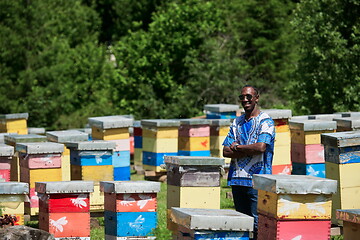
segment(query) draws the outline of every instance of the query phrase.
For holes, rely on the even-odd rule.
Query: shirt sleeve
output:
[[[261,124],[261,128],[257,143],[258,142],[262,142],[267,144],[271,144],[274,141],[275,137],[275,128],[274,123],[272,119],[264,119]]]

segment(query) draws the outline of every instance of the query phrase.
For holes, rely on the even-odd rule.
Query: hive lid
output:
[[[108,116],[96,117],[88,118],[89,125],[92,126],[96,127],[100,129],[104,129],[121,128],[125,128],[129,127],[133,125],[133,119],[131,118],[126,117],[117,115],[118,116]]]
[[[295,120],[293,121],[302,120],[309,120],[309,115],[302,115],[298,116],[293,116],[288,120]]]
[[[45,128],[39,128],[41,127],[36,128],[33,127],[29,128],[28,129],[28,134],[45,134],[46,130],[45,132]]]
[[[360,209],[337,209],[336,216],[337,219],[358,224],[360,224]]]
[[[225,164],[225,160],[222,158],[212,157],[208,157],[188,156],[164,156],[164,162],[167,164],[183,165],[200,166],[222,166]]]
[[[204,110],[212,112],[237,112],[235,111],[239,110],[239,105],[229,104],[206,104],[208,105],[204,105]]]
[[[29,194],[29,185],[28,183],[18,182],[0,182],[0,194]]]
[[[337,181],[329,179],[304,175],[280,175],[258,174],[254,174],[253,177],[253,186],[255,189],[262,190],[279,194],[332,194],[336,193],[337,189]]]
[[[33,142],[31,143],[17,143],[15,147],[16,151],[23,153],[30,154],[37,154],[56,153],[62,153],[64,150],[64,145],[62,144],[50,142]]]
[[[36,182],[35,184],[35,188],[36,192],[41,193],[47,194],[68,193],[87,193],[94,192],[94,182],[90,181],[76,181],[72,180],[74,181],[68,181],[46,182]]]
[[[308,118],[310,120],[322,120],[333,121],[334,118],[338,118],[341,117],[341,114],[319,114],[315,115],[309,115]]]
[[[38,142],[46,142],[47,140],[46,136],[39,135],[35,134],[20,134],[22,135],[15,134],[12,134],[4,136],[5,142],[5,143],[13,145],[17,143],[21,143]]]
[[[211,126],[230,126],[232,121],[230,120],[232,119],[212,119],[211,122]]]
[[[15,113],[11,114],[0,114],[0,119],[28,119],[29,114],[27,113]]]
[[[136,128],[141,128],[142,127],[141,122],[142,121],[137,120],[135,122],[134,120],[133,127]]]
[[[290,120],[289,122],[289,126],[291,130],[311,131],[321,131],[336,130],[337,128],[336,122],[335,121],[319,120]]]
[[[273,120],[280,119],[288,119],[292,117],[292,111],[289,109],[261,109],[261,111],[267,113]]]
[[[335,118],[334,121],[336,121],[337,125],[337,127],[340,127],[354,129],[359,129],[360,127],[360,117],[344,117],[342,118]]]
[[[254,222],[254,218],[234,210],[226,209],[207,209],[187,208],[183,208],[171,207],[171,215],[170,217],[172,221],[189,229],[195,230],[199,230],[232,231],[253,231],[253,226]]]
[[[146,119],[141,121],[141,125],[144,127],[148,126],[151,127],[176,127],[180,126],[180,120],[178,119]]]
[[[14,153],[14,148],[15,147],[4,144],[0,144],[0,156],[9,157],[13,155]]]
[[[324,146],[325,145],[336,147],[338,147],[359,146],[360,144],[360,131],[348,131],[346,132],[326,133],[321,134],[321,142]]]
[[[102,192],[109,193],[156,193],[160,191],[160,182],[146,181],[101,181],[100,184],[100,189]]]
[[[208,125],[212,122],[211,121],[210,119],[206,119],[202,118],[203,119],[180,119],[180,124],[183,125]]]
[[[49,141],[61,143],[70,142],[87,141],[88,139],[88,134],[78,130],[64,130],[62,131],[50,131],[46,133],[47,138]]]
[[[342,115],[339,117],[360,117],[360,112],[342,112],[337,114]]]
[[[77,150],[113,150],[116,146],[116,142],[112,141],[99,140],[96,140],[92,141],[88,141],[72,142],[68,142],[64,144],[69,148],[73,148]]]

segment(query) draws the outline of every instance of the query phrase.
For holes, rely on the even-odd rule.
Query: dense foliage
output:
[[[30,126],[62,129],[74,127],[83,127],[88,117],[101,115],[132,114],[137,118],[183,118],[201,115],[204,103],[227,103],[236,104],[239,88],[246,83],[257,86],[261,92],[261,106],[265,108],[276,107],[292,108],[295,113],[330,113],[334,111],[359,111],[359,27],[360,0],[226,0],[141,0],[137,1],[95,0],[2,0],[0,6],[0,113],[29,112]]]

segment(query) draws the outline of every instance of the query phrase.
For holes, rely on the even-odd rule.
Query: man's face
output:
[[[241,94],[239,97],[242,105],[246,113],[247,112],[251,112],[253,111],[255,107],[259,97],[256,94],[255,90],[251,87],[246,87],[242,89]]]

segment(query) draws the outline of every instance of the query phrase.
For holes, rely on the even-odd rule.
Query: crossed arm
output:
[[[234,142],[231,146],[224,146],[223,151],[223,155],[224,157],[235,158],[240,158],[251,155],[255,155],[260,154],[265,152],[266,148],[266,144],[262,142],[260,142],[248,145],[239,145]]]

